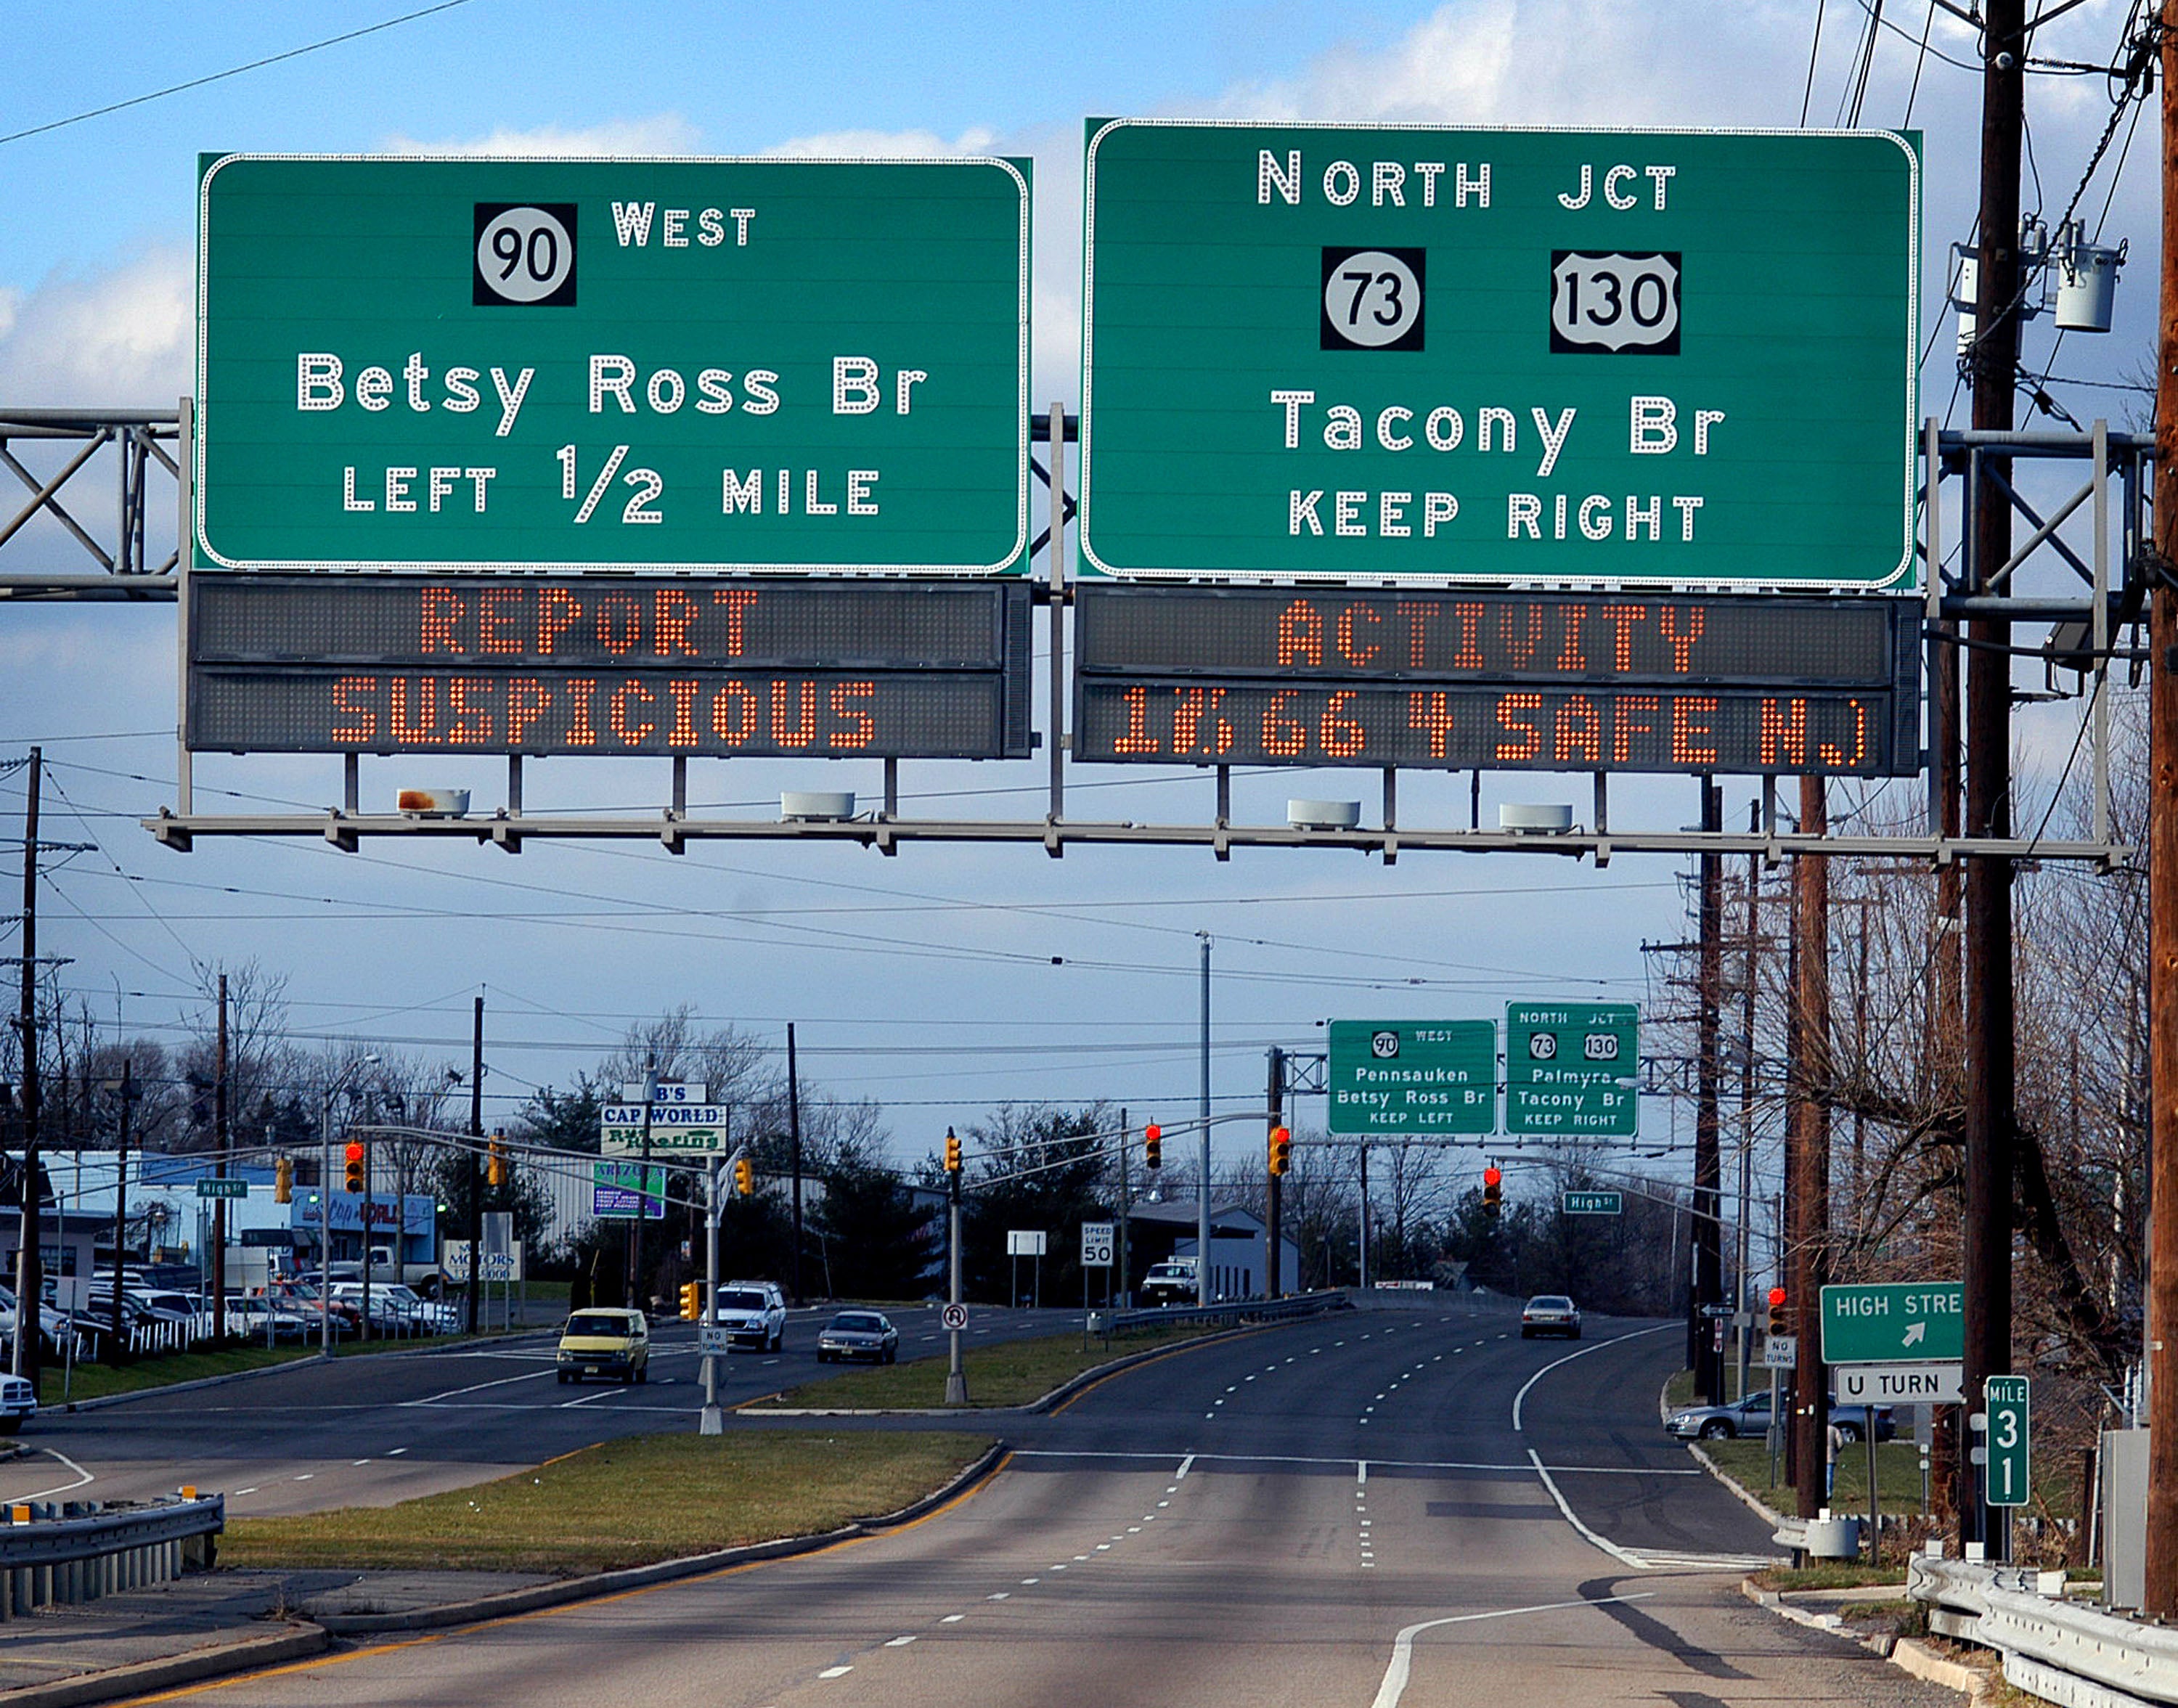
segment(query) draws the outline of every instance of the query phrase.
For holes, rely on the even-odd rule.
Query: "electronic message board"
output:
[[[200,173],[194,538],[197,561],[216,567],[285,569],[369,566],[996,573],[1024,567],[1027,541],[1028,166],[998,158],[931,161],[375,159],[207,156]]]
[[[1094,762],[1907,776],[1918,771],[1919,604],[1880,598],[1237,587],[1084,586],[1079,588],[1074,754]]]
[[[189,665],[183,740],[193,751],[732,756],[1009,758],[1029,753],[1030,588],[1020,581],[382,574],[339,576],[196,571],[188,580],[186,622]]]
[[[1894,133],[1546,131],[1092,119],[1088,125],[1080,532],[1083,564],[1114,576],[1859,588],[1913,584],[1920,174],[1918,137]]]

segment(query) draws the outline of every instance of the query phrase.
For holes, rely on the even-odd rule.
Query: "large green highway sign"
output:
[[[1957,1281],[1830,1285],[1821,1289],[1820,1304],[1822,1360],[1826,1364],[1954,1361],[1964,1359],[1963,1285]]]
[[[1517,131],[1092,120],[1088,133],[1081,525],[1083,561],[1113,575],[1354,577],[1864,588],[1912,583],[1920,170],[1915,136],[1883,133]]]
[[[1488,1134],[1495,1128],[1497,1063],[1495,1026],[1489,1021],[1368,1022],[1338,1020],[1329,1026],[1327,1075],[1329,1130],[1333,1135],[1408,1136]]]
[[[1630,1136],[1638,1133],[1638,1098],[1634,1081],[1639,1064],[1638,1009],[1634,1004],[1513,1003],[1507,1009],[1506,1131],[1524,1136]]]
[[[194,543],[200,561],[226,567],[307,569],[351,566],[997,572],[1021,567],[1027,542],[1026,371],[1029,191],[1026,165],[996,158],[911,161],[323,159],[234,155],[206,157],[200,176]]]

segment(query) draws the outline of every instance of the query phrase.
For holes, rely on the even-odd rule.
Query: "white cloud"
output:
[[[84,408],[169,406],[191,387],[190,368],[194,326],[191,264],[184,251],[161,245],[144,251],[107,272],[91,275],[57,274],[26,292],[0,292],[0,394],[12,405]]]
[[[669,112],[577,128],[544,126],[520,130],[501,129],[477,139],[430,141],[397,134],[383,140],[381,148],[391,153],[519,157],[641,156],[686,155],[695,152],[702,133],[678,113]]]
[[[922,130],[884,131],[871,129],[848,129],[804,135],[762,151],[766,156],[786,158],[885,159],[944,157],[988,155],[995,151],[996,133],[977,126],[949,140],[932,132]]]

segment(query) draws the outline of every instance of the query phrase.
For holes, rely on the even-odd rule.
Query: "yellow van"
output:
[[[646,1382],[649,1349],[647,1319],[640,1310],[593,1307],[572,1313],[565,1324],[556,1352],[556,1377],[561,1383],[580,1382],[586,1376],[616,1378],[625,1383]]]

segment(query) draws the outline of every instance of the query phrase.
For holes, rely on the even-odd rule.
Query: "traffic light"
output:
[[[949,1126],[945,1139],[944,1169],[949,1174],[959,1174],[962,1167],[961,1143]]]
[[[1144,1128],[1145,1165],[1151,1169],[1161,1169],[1161,1146],[1162,1132],[1161,1126],[1156,1124],[1150,1124]]]
[[[1768,1333],[1772,1336],[1784,1336],[1791,1332],[1787,1318],[1787,1300],[1786,1289],[1779,1285],[1770,1289],[1767,1295],[1768,1311]]]
[[[1269,1136],[1268,1156],[1268,1173],[1274,1177],[1282,1177],[1287,1174],[1290,1166],[1291,1137],[1289,1129],[1282,1125],[1272,1129]]]
[[[276,1159],[276,1173],[274,1186],[274,1202],[278,1204],[289,1204],[293,1202],[293,1166],[291,1159],[283,1157]]]
[[[754,1191],[754,1176],[752,1162],[746,1157],[735,1161],[733,1175],[735,1189],[737,1194],[745,1197],[752,1196]]]
[[[349,1193],[362,1194],[367,1191],[366,1151],[363,1143],[352,1140],[347,1143],[344,1153],[345,1168],[344,1180],[345,1190]]]
[[[680,1289],[680,1316],[683,1320],[699,1321],[702,1314],[700,1300],[701,1289],[700,1284],[692,1281],[682,1284]]]
[[[1502,1214],[1502,1170],[1493,1164],[1486,1167],[1483,1173],[1483,1210],[1486,1216],[1495,1218]]]
[[[496,1189],[506,1185],[507,1173],[507,1158],[503,1134],[495,1132],[489,1142],[487,1157],[486,1181],[488,1186]]]

